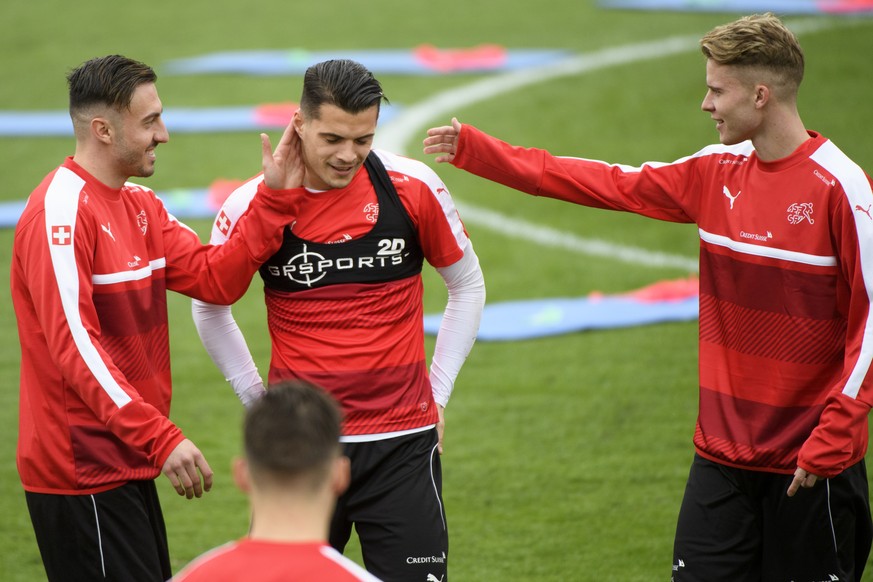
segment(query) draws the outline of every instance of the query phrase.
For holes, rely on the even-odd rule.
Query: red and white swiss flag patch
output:
[[[69,225],[51,226],[51,243],[54,245],[70,245],[72,240],[72,230]]]
[[[229,232],[231,227],[231,221],[227,215],[224,210],[221,210],[216,220],[215,225],[222,234],[226,236]]]

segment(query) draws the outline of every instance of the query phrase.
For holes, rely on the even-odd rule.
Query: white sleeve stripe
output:
[[[860,262],[868,303],[868,312],[864,327],[860,352],[842,393],[856,399],[873,362],[873,346],[871,340],[873,333],[873,320],[869,311],[873,296],[873,221],[869,220],[866,214],[853,211],[858,242]],[[810,158],[824,168],[838,180],[853,210],[856,206],[866,208],[873,200],[870,183],[863,171],[831,142],[827,141]]]
[[[217,220],[213,222],[210,238],[210,244],[216,245],[225,243],[236,226],[240,218],[246,211],[257,193],[258,186],[264,179],[262,174],[253,178],[241,185],[233,191],[223,203],[218,214],[219,218],[223,213],[230,223],[227,232],[222,232],[218,226]]]
[[[60,296],[62,307],[75,344],[83,360],[102,388],[119,408],[130,402],[131,398],[117,383],[92,342],[82,322],[79,310],[79,278],[75,255],[75,244],[54,244],[52,228],[56,226],[70,226],[71,242],[74,238],[79,194],[85,182],[73,172],[64,168],[59,168],[47,190],[45,200],[45,224],[47,241],[50,251],[52,265]]]
[[[833,256],[816,255],[757,245],[736,241],[726,236],[713,234],[699,228],[699,235],[702,240],[710,244],[727,248],[735,252],[756,256],[781,260],[823,267],[832,267],[837,265],[837,259]]]
[[[740,157],[749,157],[755,149],[749,140],[737,144],[726,146],[722,144],[713,144],[707,146],[695,153],[678,159],[672,162],[647,161],[639,166],[633,166],[625,164],[619,164],[604,162],[604,161],[572,156],[556,156],[560,159],[576,160],[594,163],[613,168],[616,168],[625,173],[640,173],[645,167],[658,168],[680,164],[693,159],[711,155],[715,155],[728,154]]]
[[[116,283],[138,281],[151,277],[154,271],[162,269],[166,267],[166,258],[161,258],[149,262],[146,266],[136,269],[114,273],[98,274],[92,275],[92,283],[95,285],[110,285]]]

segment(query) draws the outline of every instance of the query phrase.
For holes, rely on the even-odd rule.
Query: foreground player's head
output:
[[[333,398],[320,388],[301,381],[290,381],[271,386],[263,397],[252,405],[247,411],[244,423],[244,452],[252,487],[261,489],[290,488],[305,492],[316,492],[330,480],[337,461],[341,456],[340,442],[341,412]]]

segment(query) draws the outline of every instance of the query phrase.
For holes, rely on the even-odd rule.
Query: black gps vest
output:
[[[398,280],[421,273],[424,258],[413,223],[399,197],[381,160],[371,150],[364,164],[376,192],[379,209],[377,222],[365,236],[345,242],[333,244],[309,242],[294,235],[291,227],[285,227],[283,244],[277,252],[260,267],[259,272],[267,288],[279,291],[292,292],[345,283],[374,283]]]

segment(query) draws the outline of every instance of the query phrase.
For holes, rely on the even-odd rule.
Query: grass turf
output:
[[[451,534],[450,570],[454,580],[665,580],[669,577],[673,528],[692,452],[691,439],[696,408],[696,324],[686,323],[569,335],[522,342],[477,344],[462,373],[447,413],[444,492]],[[494,42],[511,48],[562,48],[580,53],[670,36],[698,35],[738,15],[600,11],[593,3],[559,0],[542,7],[518,0],[418,3],[389,0],[300,4],[266,0],[257,4],[155,1],[146,5],[96,0],[77,7],[55,0],[0,6],[0,109],[64,109],[66,102],[65,72],[94,55],[119,52],[159,67],[168,59],[221,50],[300,47],[308,49],[409,48],[425,43],[454,48]],[[624,163],[675,159],[717,139],[709,118],[698,110],[704,91],[703,57],[689,53],[552,80],[456,110],[457,116],[514,143]],[[240,406],[198,342],[185,297],[170,296],[174,393],[172,418],[203,451],[216,473],[215,489],[199,501],[182,500],[159,478],[175,570],[208,548],[244,534],[249,520],[245,499],[232,485],[228,465],[239,448]],[[799,104],[808,127],[822,131],[868,171],[873,167],[873,108],[869,108],[872,21],[823,20],[836,26],[801,36],[809,64]],[[628,264],[539,246],[468,223],[486,275],[489,301],[623,291],[686,272]],[[585,237],[693,257],[698,247],[694,228],[529,198],[444,166],[437,169],[457,199]],[[15,467],[18,349],[8,285],[0,286],[0,370],[6,380],[0,398],[0,570],[9,582],[44,579]],[[144,183],[156,189],[204,187],[217,177],[245,178],[259,170],[257,132],[201,136],[177,135],[158,150],[158,173]],[[225,77],[161,77],[158,85],[165,107],[240,105],[297,99],[301,79]],[[74,148],[71,138],[0,138],[0,200],[20,200]],[[407,106],[482,77],[460,75],[444,77],[379,76],[392,102]],[[262,371],[266,371],[269,349],[258,283],[234,309]],[[426,273],[426,311],[439,311],[446,295],[436,275]],[[8,280],[12,230],[0,230],[0,263]],[[205,239],[209,221],[189,221]],[[422,159],[417,141],[406,145],[410,155]]]

